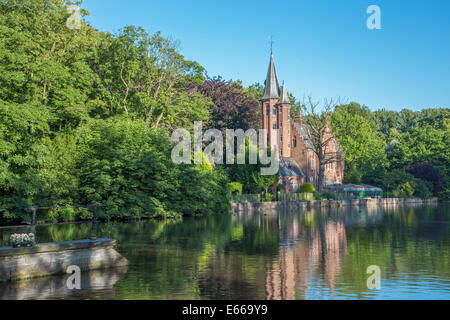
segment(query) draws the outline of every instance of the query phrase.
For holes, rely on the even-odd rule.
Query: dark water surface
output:
[[[0,284],[0,299],[450,299],[450,208],[447,204],[438,206],[398,207],[389,209],[367,208],[281,213],[275,213],[233,216],[219,215],[175,221],[156,221],[100,224],[97,236],[118,239],[117,250],[133,264],[129,268],[82,273],[82,289],[74,292],[66,288],[67,276],[43,278],[13,283]],[[62,241],[88,238],[91,224],[73,224],[37,227],[38,242]],[[381,268],[381,290],[368,290],[367,285],[367,268],[373,264]],[[0,245],[6,245],[10,233],[28,231],[24,229],[0,229]]]

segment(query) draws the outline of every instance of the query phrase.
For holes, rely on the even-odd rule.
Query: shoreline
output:
[[[375,207],[394,206],[409,205],[438,204],[439,202],[438,198],[423,199],[415,198],[387,198],[383,199],[361,199],[339,200],[320,200],[298,201],[266,202],[232,203],[232,214],[257,211],[260,212],[266,211],[287,210],[307,210],[325,208],[331,209],[347,207]]]

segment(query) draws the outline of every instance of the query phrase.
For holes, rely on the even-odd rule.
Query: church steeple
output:
[[[261,100],[263,101],[273,99],[279,99],[280,97],[280,89],[276,73],[273,57],[271,54],[270,61],[267,76],[265,83],[265,89],[264,94]]]
[[[283,83],[281,90],[281,93],[280,104],[290,104],[290,102],[287,92],[284,82]]]

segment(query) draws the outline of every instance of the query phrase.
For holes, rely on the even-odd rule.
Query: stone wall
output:
[[[31,247],[18,248],[6,247],[0,248],[0,282],[18,280],[60,274],[65,274],[69,266],[74,265],[78,266],[82,271],[111,268],[116,267],[125,266],[129,264],[128,260],[119,254],[114,248],[116,241],[109,239],[99,239],[97,240],[85,240],[55,243],[41,244]]]
[[[266,213],[271,212],[277,212],[281,210],[289,211],[294,210],[308,210],[324,208],[337,208],[351,206],[351,207],[356,206],[392,206],[412,204],[433,204],[438,202],[438,198],[426,199],[421,199],[413,198],[409,199],[397,198],[389,198],[385,199],[366,199],[344,200],[316,200],[312,201],[272,202],[246,203],[232,203],[232,213],[240,213],[254,211],[262,212]]]

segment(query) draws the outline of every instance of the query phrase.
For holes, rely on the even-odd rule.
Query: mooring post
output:
[[[99,205],[98,204],[94,204],[93,206],[92,204],[93,213],[92,226],[91,231],[91,235],[90,240],[94,240],[94,241],[98,238],[96,237],[97,233],[97,210]]]
[[[36,224],[36,215],[39,208],[38,206],[33,206],[31,207],[32,213],[32,225],[35,226]]]

